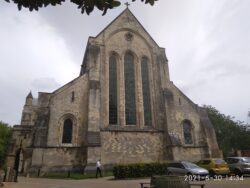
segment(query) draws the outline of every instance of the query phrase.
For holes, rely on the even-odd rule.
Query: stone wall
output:
[[[63,148],[62,147],[58,148],[37,148],[33,149],[32,162],[29,172],[34,174],[38,173],[38,170],[40,170],[42,174],[41,175],[46,172],[56,172],[69,171],[67,170],[74,171],[83,172],[83,170],[86,164],[86,150],[85,148],[73,147],[67,147]]]
[[[117,60],[118,60],[117,64],[118,74],[118,84],[119,82],[118,93],[119,93],[118,98],[119,103],[118,105],[119,113],[118,111],[119,116],[119,120],[118,124],[121,126],[126,126],[125,113],[125,97],[124,74],[124,57],[125,53],[129,50],[134,54],[135,76],[135,84],[136,90],[135,94],[136,102],[136,115],[137,127],[143,127],[144,125],[143,101],[142,94],[141,66],[141,57],[149,57],[149,63],[148,65],[149,69],[149,78],[150,82],[151,100],[152,101],[151,105],[153,109],[155,105],[153,105],[155,100],[154,91],[154,86],[152,81],[153,79],[152,67],[154,63],[150,51],[149,47],[143,38],[139,35],[130,30],[119,30],[111,36],[111,37],[107,39],[105,52],[106,56],[106,62],[109,62],[109,57],[112,52],[115,52],[118,56]],[[103,70],[106,70],[102,75],[104,81],[102,87],[104,92],[102,94],[102,100],[107,102],[102,104],[104,114],[102,114],[103,119],[105,124],[101,126],[107,127],[109,123],[108,120],[109,115],[108,110],[108,100],[109,102],[108,93],[109,84],[108,79],[108,71],[109,63],[103,63]],[[126,41],[125,35],[129,32],[133,35],[133,41]],[[152,114],[153,122],[153,126],[156,126],[154,122],[154,117]],[[119,43],[116,41],[123,41]]]
[[[47,147],[56,147],[60,146],[65,147],[75,147],[84,146],[86,139],[87,122],[87,118],[88,110],[87,112],[88,104],[88,82],[87,77],[88,76],[84,75],[80,77],[67,84],[53,93],[51,97],[49,106],[50,110],[50,118],[49,125],[48,138]],[[65,144],[67,145],[62,144],[63,125],[65,118],[71,118],[73,122],[73,129],[72,144]],[[72,94],[73,96],[74,99],[72,99]]]
[[[100,158],[103,164],[131,163],[144,162],[148,162],[163,161],[163,133],[159,132],[121,132],[101,132],[102,147],[101,152],[101,156],[96,156]]]
[[[39,169],[41,173],[55,171],[65,171],[69,170],[82,172],[87,160],[86,147],[87,118],[88,110],[88,80],[86,74],[77,78],[54,92],[47,99],[45,94],[39,92],[39,107],[44,112],[44,110],[49,109],[49,116],[48,131],[42,126],[37,124],[35,128],[36,132],[36,135],[41,135],[34,139],[35,148],[33,149],[30,172],[33,173],[37,173]],[[73,122],[73,128],[72,143],[66,144],[62,144],[63,125],[66,118],[71,118]],[[41,121],[36,121],[39,123],[45,122],[46,118],[41,118]],[[39,113],[40,117],[44,113]]]
[[[125,113],[125,98],[124,75],[124,54],[129,51],[134,55],[136,96],[136,119],[137,123],[136,126],[143,128],[144,124],[143,102],[141,72],[141,61],[142,57],[147,57],[149,60],[148,68],[149,67],[150,92],[152,115],[152,126],[156,128],[163,128],[166,123],[165,118],[165,110],[161,106],[163,98],[162,97],[162,92],[161,88],[169,82],[169,72],[164,49],[159,47],[130,11],[126,10],[96,37],[95,38],[91,37],[89,40],[89,44],[99,46],[100,52],[98,55],[97,61],[93,62],[89,61],[89,67],[98,66],[94,63],[100,63],[101,66],[100,71],[100,77],[95,77],[100,79],[101,89],[101,117],[100,126],[105,127],[109,126],[109,112],[108,108],[109,104],[108,90],[109,86],[108,78],[109,70],[109,56],[115,52],[117,56],[117,62],[118,94],[118,122],[119,126],[126,126]],[[155,79],[160,78],[165,81],[161,84],[160,79]]]
[[[201,159],[208,158],[209,158],[208,148],[204,146],[205,147],[195,147],[189,146],[191,147],[174,147],[172,148],[174,157],[174,160],[183,160],[187,161],[196,162]]]
[[[135,94],[136,102],[136,128],[143,130],[144,126],[143,100],[141,80],[141,57],[146,56],[149,60],[149,69],[150,91],[152,114],[152,127],[156,129],[166,131],[160,142],[163,148],[161,157],[165,159],[178,159],[178,155],[172,147],[178,145],[180,152],[186,157],[185,153],[190,153],[198,157],[209,155],[208,141],[203,128],[202,128],[198,105],[194,103],[171,82],[169,76],[168,61],[165,54],[165,50],[157,45],[131,13],[130,11],[126,11],[116,19],[96,37],[89,38],[89,45],[96,46],[95,49],[100,49],[96,56],[96,60],[93,58],[86,58],[87,67],[95,67],[90,72],[92,76],[95,75],[95,79],[99,79],[101,89],[100,98],[100,111],[95,111],[101,115],[96,115],[99,123],[95,123],[89,127],[89,131],[93,126],[97,132],[98,125],[102,129],[109,128],[109,99],[109,84],[108,80],[109,70],[109,60],[110,54],[115,53],[117,57],[118,99],[118,114],[117,133],[107,131],[102,134],[101,144],[101,154],[97,148],[92,149],[88,156],[93,162],[99,158],[104,156],[105,163],[109,163],[108,157],[113,158],[109,161],[136,162],[136,157],[126,158],[120,150],[120,142],[117,142],[118,146],[113,146],[116,140],[110,143],[117,153],[110,155],[110,148],[105,145],[110,142],[103,135],[108,134],[112,135],[115,134],[120,135],[121,140],[127,136],[131,139],[130,143],[135,145],[141,141],[129,137],[135,133],[118,132],[122,130],[127,130],[129,126],[126,125],[125,112],[124,62],[124,56],[127,51],[133,52],[135,65],[135,82],[136,90]],[[192,127],[192,132],[193,144],[185,144],[184,140],[183,123],[184,120],[190,120]],[[140,148],[134,148],[135,150],[128,151],[134,153],[137,149],[140,153]],[[98,151],[101,156],[93,156]],[[126,146],[122,146],[127,153]],[[157,160],[151,156],[150,159]],[[129,39],[126,37],[130,35]],[[87,53],[86,57],[89,57]]]
[[[173,150],[173,159],[178,160],[189,160],[193,161],[198,160],[202,158],[215,157],[220,157],[220,153],[217,142],[216,137],[213,126],[209,120],[207,113],[200,107],[194,103],[172,83],[171,83],[165,93],[166,107],[168,123],[168,131],[170,135],[172,141],[175,141],[171,143]],[[193,144],[185,144],[184,139],[183,124],[182,124],[184,120],[190,120],[192,127],[192,132]]]
[[[170,80],[169,76],[168,61],[164,49],[159,47],[130,11],[127,9],[98,35],[89,39],[82,66],[80,76],[52,93],[44,93],[40,92],[38,100],[32,98],[31,93],[27,96],[22,118],[22,126],[14,127],[13,140],[13,148],[9,162],[13,164],[16,150],[23,146],[24,160],[24,169],[31,167],[29,172],[64,171],[70,170],[81,171],[85,165],[94,167],[97,160],[101,159],[103,165],[111,165],[117,163],[126,163],[147,162],[167,160],[197,160],[203,157],[218,156],[219,150],[214,129],[205,112],[181,92]],[[136,125],[130,126],[126,125],[125,104],[124,56],[128,52],[132,53],[134,57],[136,112]],[[117,81],[118,121],[117,125],[109,125],[109,58],[112,53],[116,53],[117,69]],[[141,68],[141,59],[146,56],[148,60],[149,83],[152,121],[152,126],[144,126],[144,113]],[[64,122],[69,117],[73,123],[72,143],[62,143],[63,128]],[[190,120],[192,127],[193,144],[185,144],[183,130],[183,120]],[[34,148],[29,150],[24,148]]]
[[[152,161],[163,159],[162,149],[160,155],[158,151],[148,149],[155,143],[159,143],[154,148],[163,147],[163,137],[162,133],[150,133],[146,132],[142,133],[145,127],[144,122],[142,86],[141,73],[141,61],[142,57],[147,57],[149,61],[148,65],[149,69],[150,91],[152,115],[152,128],[158,131],[163,129],[165,123],[165,114],[164,105],[161,109],[159,104],[162,104],[163,96],[161,93],[161,86],[159,79],[165,80],[164,84],[169,81],[169,75],[165,51],[157,45],[140,24],[130,11],[126,11],[113,22],[111,27],[108,27],[96,37],[90,37],[88,43],[87,49],[84,57],[83,64],[84,69],[80,73],[84,73],[88,72],[90,82],[100,83],[100,87],[89,87],[88,131],[94,131],[98,132],[102,129],[109,128],[109,79],[109,57],[114,52],[117,56],[118,110],[118,121],[117,126],[119,130],[124,130],[120,132],[107,131],[101,132],[101,147],[88,147],[88,164],[95,163],[100,157],[103,163],[107,164],[117,162],[130,162],[138,162],[141,158],[146,161]],[[123,132],[130,127],[126,125],[125,114],[125,97],[124,74],[124,54],[128,51],[134,54],[136,98],[136,125],[137,131]],[[117,148],[109,141],[112,137],[114,133],[118,137]],[[126,148],[122,154],[120,146]],[[131,148],[126,142],[129,137]],[[111,154],[109,144],[111,144],[113,149]],[[127,39],[128,33],[133,38]],[[130,157],[126,157],[128,153],[132,153]],[[139,144],[138,148],[134,147]],[[159,134],[157,136],[153,134]],[[139,129],[140,133],[137,132]],[[143,139],[149,137],[145,140]]]
[[[21,120],[21,125],[25,125],[34,126],[36,119],[36,110],[37,106],[31,103],[28,103],[26,98],[26,103],[23,108]],[[33,102],[33,99],[29,99],[27,100],[32,100]]]
[[[96,165],[97,160],[101,159],[101,147],[99,146],[95,146],[91,147],[88,147],[87,156],[88,154],[87,162],[89,165],[94,166]]]
[[[221,158],[223,157],[222,152],[219,148],[217,141],[216,134],[213,126],[211,122],[208,117],[208,115],[206,111],[207,110],[203,108],[199,108],[199,113],[201,118],[201,122],[202,128],[204,134],[204,138],[205,138],[209,147],[209,149],[210,157],[217,158]]]
[[[200,147],[207,146],[207,141],[205,137],[205,135],[202,128],[198,105],[195,104],[187,97],[173,84],[171,84],[165,99],[166,101],[166,111],[168,122],[168,130],[169,134],[176,136],[177,139],[179,139],[181,145],[185,145],[184,141],[183,126],[183,122],[184,120],[188,120],[190,121],[192,126],[192,130],[193,144],[188,146]]]

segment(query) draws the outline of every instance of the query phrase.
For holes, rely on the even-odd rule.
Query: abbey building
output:
[[[220,156],[219,150],[214,130],[205,110],[194,103],[170,81],[168,63],[164,48],[159,47],[128,8],[127,8],[111,23],[95,37],[89,37],[79,76],[65,85],[51,93],[39,92],[38,99],[33,98],[31,93],[27,96],[23,110],[21,124],[14,126],[12,142],[8,159],[8,166],[24,173],[58,171],[81,171],[89,169],[100,158],[103,165],[108,167],[118,163],[126,163],[149,162],[183,159],[193,161],[203,158]]]

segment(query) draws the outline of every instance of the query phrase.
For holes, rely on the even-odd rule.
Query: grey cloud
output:
[[[245,120],[245,115],[250,106],[249,102],[250,88],[249,89],[250,71],[250,24],[249,20],[250,14],[249,10],[250,0],[215,0],[203,1],[191,0],[187,1],[183,0],[163,0],[158,2],[152,7],[137,1],[131,4],[130,9],[159,45],[165,48],[169,61],[171,79],[178,86],[196,103],[213,105],[226,114],[236,116],[236,119]],[[21,110],[27,94],[31,89],[34,95],[38,91],[50,92],[69,81],[78,75],[88,37],[95,36],[105,27],[123,10],[125,6],[109,11],[105,16],[101,16],[101,12],[95,11],[90,16],[84,15],[72,4],[67,2],[62,6],[48,7],[37,12],[30,12],[26,10],[18,11],[16,5],[0,1],[0,17],[6,19],[0,19],[0,44],[0,82],[1,88],[0,99],[0,119],[13,124],[20,122]],[[232,84],[236,89],[232,91]],[[230,93],[230,95],[223,94]]]
[[[210,78],[217,79],[218,79],[222,77],[228,77],[244,75],[249,75],[250,71],[250,66],[246,65],[245,61],[244,63],[243,63],[239,61],[238,62],[230,60],[225,59],[222,61],[214,62],[214,63],[200,69],[200,72],[204,74],[208,74],[213,76]]]
[[[35,90],[42,91],[51,92],[55,90],[60,87],[60,84],[53,78],[36,78],[36,79],[32,81],[31,85]]]
[[[183,84],[179,85],[180,89],[185,93],[189,93],[193,90],[197,88],[200,88],[201,86],[205,86],[209,81],[205,79],[198,79],[200,80],[195,80],[187,82],[186,82]]]
[[[85,47],[89,36],[96,36],[103,28],[107,26],[112,19],[121,12],[121,8],[110,11],[104,16],[101,16],[102,12],[96,10],[96,11],[92,12],[89,16],[85,14],[81,14],[79,9],[71,3],[67,2],[62,5],[63,6],[57,7],[49,7],[40,11],[39,13],[44,20],[52,27],[57,31],[58,35],[61,35],[65,40],[68,47],[69,45],[69,50],[76,64],[80,64],[83,58]]]

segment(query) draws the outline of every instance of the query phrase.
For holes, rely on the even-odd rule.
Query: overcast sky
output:
[[[166,49],[166,53],[169,60],[170,75],[171,79],[191,100],[200,105],[212,105],[226,115],[234,116],[235,120],[248,121],[247,113],[250,109],[250,23],[250,0],[160,0],[152,7],[144,4],[139,1],[130,5],[130,9],[145,28],[158,44]],[[12,125],[20,123],[22,109],[27,95],[30,90],[36,98],[38,91],[51,92],[70,81],[79,75],[81,65],[88,37],[95,36],[125,9],[124,5],[109,11],[105,16],[101,16],[102,12],[95,10],[90,16],[82,15],[75,5],[71,3],[65,3],[64,5],[42,9],[38,12],[30,12],[25,9],[18,11],[16,5],[0,1],[0,8],[0,120]]]

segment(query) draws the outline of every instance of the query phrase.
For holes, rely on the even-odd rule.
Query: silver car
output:
[[[229,157],[224,160],[227,162],[231,172],[237,175],[242,176],[244,174],[250,174],[250,157]]]
[[[200,167],[193,163],[186,161],[181,161],[179,162],[174,162],[169,164],[167,168],[167,174],[170,175],[195,175],[204,177],[208,176],[209,173],[208,170],[205,169]]]

